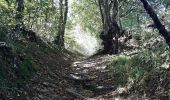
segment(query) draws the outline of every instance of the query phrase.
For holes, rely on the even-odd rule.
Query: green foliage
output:
[[[74,0],[74,2],[72,6],[73,13],[77,16],[73,17],[78,20],[76,21],[81,24],[80,25],[83,27],[83,30],[88,31],[95,34],[96,35],[98,35],[100,33],[102,25],[100,12],[99,10],[98,3],[96,1],[88,0],[84,0],[78,1]]]
[[[150,71],[155,67],[156,67],[156,59],[154,58],[152,53],[153,53],[152,51],[148,50],[144,50],[143,53],[140,54],[135,56],[130,59],[131,64],[130,65],[131,67],[130,74],[132,78],[137,79],[141,78],[145,72],[149,72]]]
[[[57,6],[53,6],[57,4],[52,2],[54,1],[50,0],[38,1],[31,0],[29,1],[25,1],[25,9],[24,14],[25,12],[24,19],[25,25],[28,29],[32,29],[33,30],[37,33],[46,41],[49,40],[47,41],[52,41],[51,39],[57,35],[56,32],[57,34],[58,28],[58,21],[59,17],[58,14],[58,10]]]
[[[169,54],[170,54],[167,47],[169,47],[163,42],[159,42],[161,43],[157,44],[158,47],[155,46],[155,47],[147,49],[148,48],[143,49],[142,52],[136,55],[132,56],[117,56],[113,57],[113,60],[111,65],[112,75],[116,78],[117,84],[123,85],[124,84],[128,81],[128,78],[131,78],[135,80],[139,80],[143,77],[144,73],[149,72],[155,69],[159,68],[164,64],[169,65]]]
[[[129,62],[129,58],[125,56],[117,56],[115,57],[114,57],[111,65],[111,67],[112,65],[111,70],[113,70],[112,74],[113,73],[112,75],[114,75],[112,76],[116,78],[117,82],[117,84],[123,85],[123,84],[127,83],[128,74],[129,72],[128,73]]]

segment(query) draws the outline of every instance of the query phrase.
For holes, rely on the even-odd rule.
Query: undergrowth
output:
[[[73,55],[74,55],[76,59],[77,55],[75,55],[64,49],[55,48],[52,46],[44,43],[43,41],[39,40],[39,42],[31,42],[24,37],[25,36],[21,36],[17,38],[19,39],[14,40],[10,40],[12,41],[8,48],[10,49],[7,51],[0,48],[0,99],[2,98],[6,100],[7,100],[10,98],[12,98],[14,100],[19,100],[16,98],[18,98],[22,95],[24,95],[24,91],[25,85],[43,65],[42,66],[43,61],[45,61],[49,57],[53,58],[53,57],[57,58],[57,57],[62,60],[65,57],[69,59],[71,59]],[[4,39],[0,37],[0,41]],[[7,42],[8,44],[8,40],[3,42]],[[59,57],[63,57],[62,59]],[[55,60],[59,62],[57,59]],[[50,65],[47,66],[51,67]],[[56,57],[54,56],[57,55]],[[56,66],[58,65],[53,65]]]
[[[1,69],[0,80],[0,92],[3,98],[4,97],[9,97],[13,98],[13,96],[16,97],[17,91],[21,89],[24,85],[31,77],[34,73],[35,74],[38,68],[36,64],[31,61],[33,60],[27,59],[25,60],[23,61],[25,62],[20,63],[22,64],[17,67],[18,68],[14,68],[12,67],[11,69],[10,66],[0,66],[1,67],[0,71]],[[6,68],[7,67],[8,67],[10,68]]]
[[[169,52],[166,44],[163,43],[159,43],[158,45],[157,43],[157,47],[147,48],[143,48],[141,52],[136,55],[130,56],[121,55],[117,56],[114,56],[112,62],[111,67],[110,67],[112,71],[111,75],[116,78],[117,79],[115,79],[117,83],[115,84],[120,85],[125,85],[128,81],[128,79],[138,80],[142,79],[142,78],[144,74],[145,73],[149,72],[158,68],[163,67],[166,65],[169,65]]]
[[[18,72],[18,76],[25,80],[29,79],[35,72],[36,74],[36,72],[38,69],[39,68],[38,65],[37,65],[32,61],[31,57],[26,57],[28,58],[25,58],[23,62],[19,65]]]
[[[13,43],[8,47],[2,46],[0,49],[0,99],[5,99],[5,100],[10,98],[12,99],[16,98],[21,93],[17,92],[20,91],[24,85],[33,75],[34,74],[38,71],[39,67],[34,61],[31,48],[27,48],[29,47],[26,45],[21,44],[23,43],[13,41]],[[1,37],[4,37],[5,36],[0,37],[0,40],[3,41],[3,38]]]

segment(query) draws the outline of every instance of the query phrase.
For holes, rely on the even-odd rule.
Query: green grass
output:
[[[113,72],[112,71],[113,74],[112,75],[116,78],[117,82],[117,83],[122,85],[126,83],[127,81],[128,75],[129,61],[130,61],[128,57],[124,56],[116,56],[115,58],[114,56],[111,66],[112,66],[111,69]]]

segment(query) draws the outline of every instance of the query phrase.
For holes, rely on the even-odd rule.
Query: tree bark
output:
[[[16,0],[16,14],[15,18],[16,22],[16,29],[19,30],[23,28],[24,26],[23,19],[24,15],[23,17],[24,5],[24,0]]]
[[[66,24],[67,20],[68,10],[68,0],[65,0],[64,5],[63,7],[63,0],[60,0],[59,3],[59,9],[60,15],[58,27],[58,36],[56,38],[55,43],[59,46],[64,47],[64,37]]]
[[[68,0],[65,0],[64,11],[64,16],[62,30],[61,34],[62,40],[62,46],[64,46],[64,37],[66,25],[68,12]]]
[[[102,53],[107,54],[117,54],[118,52],[118,34],[120,33],[120,29],[118,24],[116,20],[117,20],[118,14],[118,1],[116,0],[98,0],[100,10],[103,26],[103,31],[100,36],[103,41],[103,43],[102,43],[104,47],[103,46],[103,50]]]
[[[61,42],[62,40],[61,32],[62,28],[63,20],[63,0],[59,0],[59,15],[60,13],[59,18],[58,31],[58,32],[55,42],[57,45],[62,46]]]
[[[160,21],[157,15],[153,9],[149,4],[147,1],[148,0],[140,0],[143,4],[144,7],[146,11],[152,19],[155,25],[159,32],[164,38],[169,47],[170,47],[170,32],[167,31],[164,26]]]

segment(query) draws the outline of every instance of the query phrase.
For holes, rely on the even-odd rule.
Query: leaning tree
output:
[[[154,24],[158,30],[159,32],[164,38],[169,47],[170,47],[170,32],[168,32],[163,24],[162,24],[157,15],[153,9],[149,4],[147,0],[140,0],[143,4],[144,7],[146,11],[152,19],[154,23]]]

